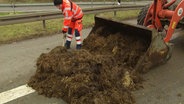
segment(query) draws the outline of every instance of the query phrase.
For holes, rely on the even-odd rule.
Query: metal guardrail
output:
[[[37,7],[44,6],[54,6],[53,3],[40,3],[26,4],[17,4],[11,3],[13,4],[0,4],[0,7],[36,7],[39,6]],[[96,5],[111,5],[115,2],[76,2],[76,4],[81,5],[93,5],[91,4]]]
[[[54,19],[60,18],[64,17],[62,16],[60,11],[55,11],[57,12],[52,12],[40,13],[28,14],[22,15],[12,16],[8,16],[0,17],[0,26],[8,25],[13,24],[25,23],[28,22],[43,21],[43,27],[45,27],[45,20]],[[143,5],[133,5],[131,6],[117,6],[101,7],[97,8],[83,9],[84,14],[94,14],[108,12],[114,11],[114,16],[116,13],[116,11],[129,10],[136,10],[141,8],[145,6]]]

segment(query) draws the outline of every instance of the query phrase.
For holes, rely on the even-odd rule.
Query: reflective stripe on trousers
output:
[[[81,31],[83,26],[82,25],[82,19],[78,19],[80,20],[72,21],[68,29],[67,41],[72,41],[73,35],[75,31],[75,35],[77,44],[82,44],[82,40],[81,35],[82,37]]]

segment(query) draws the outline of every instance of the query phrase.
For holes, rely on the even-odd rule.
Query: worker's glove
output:
[[[61,31],[63,32],[61,33],[66,34],[67,31],[63,30]]]
[[[67,28],[63,28],[62,31],[63,34],[67,34],[66,33],[68,29]]]

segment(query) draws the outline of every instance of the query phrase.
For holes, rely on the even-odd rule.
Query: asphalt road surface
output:
[[[135,104],[184,104],[184,63],[183,65],[184,59],[184,32],[178,34],[175,38],[171,41],[175,44],[173,51],[172,57],[166,64],[156,67],[144,75],[145,80],[143,84],[144,84],[144,88],[133,92],[135,96],[137,103]],[[61,44],[61,35],[57,34],[58,35],[27,40],[10,44],[1,45],[0,47],[0,97],[2,98],[1,94],[5,92],[10,91],[8,93],[13,93],[12,89],[16,89],[26,84],[30,77],[35,73],[36,69],[35,65],[37,59],[41,53],[48,52],[55,47]],[[9,98],[3,100],[7,100],[5,104],[66,104],[62,99],[49,98],[39,95],[35,92],[29,94],[25,94],[25,96],[20,97],[10,100],[10,97],[14,97],[16,94],[10,94]],[[85,38],[89,33],[91,29],[83,29],[83,37]],[[135,24],[135,20],[130,20],[132,21],[127,21],[128,23]],[[3,102],[0,100],[0,104]]]
[[[184,37],[182,37],[183,39],[177,39],[174,41],[175,45],[172,57],[165,65],[159,66],[155,68],[146,74],[145,75],[146,80],[144,83],[144,89],[135,92],[135,93],[137,101],[137,104],[141,104],[145,103],[150,104],[184,104],[184,66],[183,62],[184,54],[184,46],[183,48],[184,43]]]
[[[58,9],[54,6],[52,4],[52,2],[49,6],[48,3],[46,6],[42,5],[43,6],[20,6],[17,4],[14,5],[18,5],[14,8],[9,4],[0,4],[0,12],[15,12],[13,11],[18,12],[33,12],[48,11],[58,11]],[[80,7],[84,9],[84,8],[88,8],[103,7],[117,5],[117,3],[115,2],[84,2],[86,3],[81,2],[77,2],[77,5],[78,3]],[[150,1],[139,1],[137,2],[121,2],[121,5],[138,5],[142,4],[140,5],[146,4],[144,5],[149,4],[150,4]],[[84,5],[87,4],[89,5]],[[7,5],[9,6],[6,6]]]

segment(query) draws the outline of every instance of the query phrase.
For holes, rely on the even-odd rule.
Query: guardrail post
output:
[[[116,0],[112,0],[114,1],[114,4],[112,5],[116,5]]]
[[[11,5],[13,9],[13,13],[15,14],[15,4],[14,0],[12,2],[11,0]]]
[[[114,17],[116,17],[117,13],[117,11],[114,11]]]
[[[93,0],[91,0],[91,6],[93,9]]]
[[[136,4],[136,0],[133,0],[134,4],[135,6]]]
[[[46,29],[46,22],[47,21],[43,20],[43,28]]]

